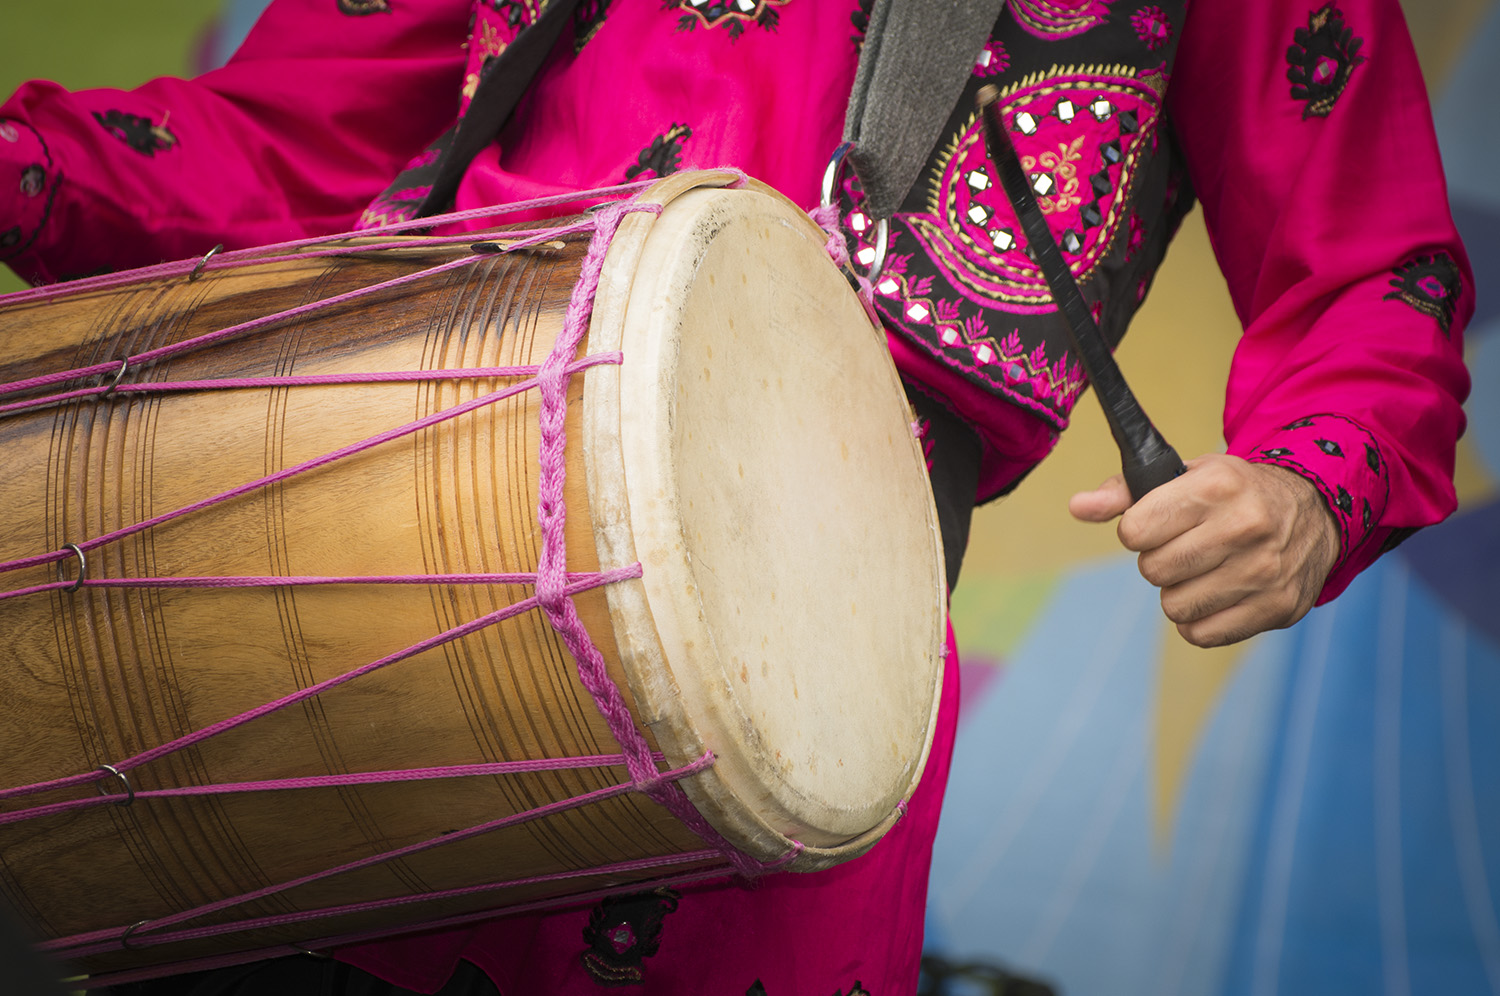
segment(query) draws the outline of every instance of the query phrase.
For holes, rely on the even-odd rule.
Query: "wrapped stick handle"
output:
[[[979,110],[984,121],[990,156],[996,167],[1002,187],[1015,210],[1034,257],[1064,317],[1073,348],[1098,397],[1113,436],[1121,452],[1123,474],[1133,501],[1186,470],[1179,456],[1146,416],[1115,362],[1064,259],[1032,191],[1031,180],[1019,160],[1006,129],[995,88],[987,85],[978,92]]]

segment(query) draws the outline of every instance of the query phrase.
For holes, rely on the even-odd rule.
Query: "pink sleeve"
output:
[[[1168,101],[1217,256],[1245,331],[1231,367],[1223,425],[1230,453],[1295,469],[1319,487],[1340,527],[1343,552],[1319,600],[1332,599],[1366,566],[1415,528],[1437,522],[1454,509],[1453,464],[1469,382],[1462,360],[1461,332],[1473,309],[1473,278],[1451,217],[1425,88],[1400,8],[1394,0],[1254,0],[1195,0],[1189,11]]]
[[[72,93],[44,80],[25,84],[0,107],[0,260],[35,282],[201,254],[217,243],[243,247],[351,227],[359,212],[411,158],[454,121],[462,81],[468,0],[275,0],[229,65],[193,80],[156,79],[133,91],[101,90]]]

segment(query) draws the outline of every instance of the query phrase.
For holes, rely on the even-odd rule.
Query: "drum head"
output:
[[[735,846],[764,861],[781,858],[796,840],[808,848],[791,867],[818,868],[872,845],[916,786],[930,745],[941,684],[945,597],[940,537],[919,441],[885,342],[824,250],[825,235],[797,207],[758,183],[734,190],[705,186],[701,175],[669,178],[648,194],[666,205],[660,215],[629,214],[611,249],[595,305],[590,350],[622,349],[624,364],[589,372],[584,413],[592,511],[604,566],[641,561],[644,577],[609,589],[617,642],[639,712],[672,764],[688,763],[708,749],[718,758],[711,770],[684,783],[695,805]]]

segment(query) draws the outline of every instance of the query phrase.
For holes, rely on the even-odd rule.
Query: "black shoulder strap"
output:
[[[398,191],[431,186],[411,216],[422,217],[448,211],[463,175],[476,155],[499,134],[555,44],[580,0],[549,0],[535,22],[523,29],[505,50],[485,64],[467,112],[460,121],[431,144],[423,165],[403,171],[387,189],[387,200]]]
[[[846,117],[844,140],[855,144],[849,156],[864,188],[867,210],[877,218],[888,218],[897,210],[927,161],[1004,6],[1004,0],[874,0]]]

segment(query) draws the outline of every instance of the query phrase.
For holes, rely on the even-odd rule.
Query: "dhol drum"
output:
[[[531,238],[515,231],[454,240],[382,238],[221,256],[121,282],[112,277],[0,301],[0,585],[5,664],[0,671],[0,892],[54,953],[101,979],[178,970],[243,953],[280,953],[698,876],[822,868],[863,853],[897,817],[924,769],[941,681],[945,600],[939,536],[918,439],[882,337],[825,251],[821,229],[771,189],[724,171],[670,176],[628,200]]]

